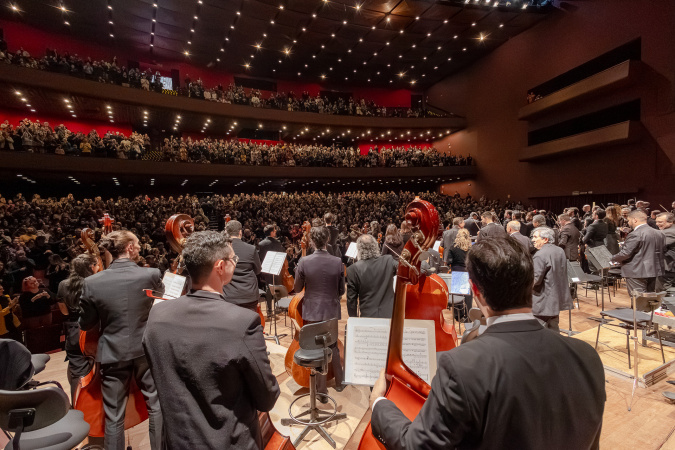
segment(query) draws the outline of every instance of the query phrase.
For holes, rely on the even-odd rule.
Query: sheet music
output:
[[[175,299],[181,296],[187,280],[187,278],[183,276],[175,274],[169,271],[166,271],[162,280],[165,290],[163,296],[166,299]],[[157,304],[164,300],[156,299],[153,304]]]
[[[262,272],[274,275],[279,275],[284,262],[286,259],[286,252],[280,252],[268,251],[265,256],[264,260],[262,263]]]
[[[442,242],[441,240],[437,240],[434,244],[432,249],[438,252],[439,250],[439,248]]]
[[[355,242],[351,242],[345,254],[345,256],[346,256],[350,258],[356,259],[357,255],[357,251],[356,244]]]
[[[385,367],[386,363],[390,323],[390,319],[348,318],[345,354],[345,383],[373,386],[378,377],[380,370]],[[429,384],[436,371],[435,339],[434,322],[429,320],[406,320],[403,339],[403,360],[412,370]]]

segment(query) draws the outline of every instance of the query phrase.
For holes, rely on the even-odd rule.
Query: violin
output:
[[[309,387],[310,375],[310,369],[299,366],[294,362],[294,354],[300,348],[299,343],[299,330],[303,327],[304,323],[302,316],[302,306],[304,295],[304,289],[293,297],[288,308],[288,315],[291,319],[293,331],[293,339],[287,351],[285,358],[285,365],[286,371],[295,381],[299,385],[305,387]],[[306,257],[307,248],[309,244],[309,232],[311,228],[311,224],[306,221],[302,224],[303,233],[303,237],[301,241],[302,257]],[[328,367],[327,381],[334,377],[332,369],[332,365]],[[341,350],[341,354],[344,354],[344,350],[341,346],[341,341],[338,341],[338,346]]]
[[[434,244],[439,223],[439,218],[436,209],[428,202],[417,198],[407,206],[405,218],[412,230],[412,236],[404,247],[399,258],[394,304],[390,327],[387,359],[385,371],[388,382],[388,388],[385,397],[394,402],[397,406],[410,420],[414,420],[421,409],[429,394],[431,387],[408,367],[403,361],[402,345],[406,307],[407,285],[415,285],[419,283],[421,270],[421,254]],[[370,422],[359,444],[358,450],[384,449],[383,445],[373,436]]]
[[[89,436],[96,437],[104,437],[105,431],[105,417],[101,387],[100,363],[94,362],[89,373],[80,378],[73,403],[75,408],[83,413],[84,419],[90,426]],[[140,424],[148,418],[148,413],[143,394],[132,378],[125,416],[125,430]],[[79,344],[84,356],[94,359],[96,354],[101,331],[96,328],[88,331],[80,331]],[[101,271],[108,266],[101,257],[101,253],[94,239],[94,231],[86,227],[81,234],[81,241],[88,252],[97,259],[98,265]],[[112,232],[112,220],[106,213],[103,218],[104,230],[104,235]],[[106,251],[106,260],[112,260],[112,256]],[[109,220],[106,224],[106,216]]]

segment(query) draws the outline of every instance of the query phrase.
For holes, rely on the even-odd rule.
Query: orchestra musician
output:
[[[243,449],[262,448],[262,440],[257,411],[270,411],[281,391],[271,369],[258,314],[224,300],[222,290],[232,278],[237,266],[237,259],[228,237],[214,230],[192,233],[186,240],[182,253],[184,263],[192,278],[193,290],[184,296],[158,304],[151,310],[143,341],[164,410],[163,449],[195,449],[214,448]]]
[[[664,275],[658,280],[659,284],[658,291],[666,290],[675,287],[675,227],[673,223],[675,220],[675,215],[672,213],[661,213],[656,220],[657,225],[666,239],[666,245],[664,259],[665,265],[664,269],[665,269]]]
[[[628,234],[621,251],[612,257],[611,262],[616,263],[621,263],[621,275],[625,278],[629,295],[633,295],[633,291],[644,292],[654,292],[656,287],[656,279],[664,274],[664,252],[666,245],[666,239],[665,235],[647,225],[647,214],[637,208],[628,215],[628,222],[633,231]]]
[[[330,253],[334,256],[341,258],[342,254],[338,241],[339,235],[339,231],[335,225],[333,225],[336,219],[335,215],[328,211],[323,217],[325,225],[329,232],[330,236],[328,241],[327,248],[330,249]]]
[[[532,314],[533,263],[530,254],[514,239],[490,238],[476,244],[468,253],[467,264],[473,293],[487,316],[487,330],[477,338],[441,354],[436,375],[432,381],[430,394],[416,418],[411,422],[393,402],[383,397],[386,385],[384,370],[374,387],[371,397],[373,435],[388,449],[517,448],[541,449],[598,448],[606,396],[604,369],[599,356],[589,344],[545,330]]]
[[[554,244],[554,234],[552,229],[543,226],[534,229],[532,241],[537,251],[533,256],[534,276],[534,283],[532,303],[532,311],[535,317],[541,322],[544,327],[559,332],[559,315],[560,311],[572,309],[572,301],[567,276],[567,260],[564,250]]]
[[[579,261],[579,254],[580,232],[573,222],[569,215],[565,214],[558,215],[558,222],[560,225],[558,245],[564,250],[567,260],[572,261]]]
[[[450,252],[451,247],[454,245],[455,239],[459,230],[464,227],[464,220],[460,217],[455,217],[453,220],[453,226],[449,230],[445,230],[442,235],[443,247],[444,251],[443,258],[444,263],[447,265],[448,261],[448,256]]]
[[[130,387],[130,379],[134,378],[145,399],[149,416],[150,445],[153,450],[159,449],[161,444],[162,416],[153,378],[141,342],[153,300],[143,292],[146,288],[163,294],[164,288],[159,270],[154,268],[143,268],[138,266],[140,246],[138,238],[130,231],[119,230],[102,237],[100,243],[113,257],[113,262],[106,270],[90,276],[84,280],[80,303],[80,316],[78,321],[81,329],[85,331],[93,329],[100,324],[100,336],[95,360],[101,363],[102,393],[105,416],[105,431],[104,446],[106,450],[124,450],[124,425],[126,405]]]
[[[305,324],[323,321],[341,317],[341,310],[340,299],[345,292],[345,286],[343,265],[341,259],[328,253],[326,247],[330,234],[326,226],[312,226],[310,233],[310,239],[316,249],[312,254],[300,259],[296,268],[294,290],[299,293],[305,288],[302,313],[302,318]],[[344,389],[342,382],[344,378],[338,346],[334,344],[331,348],[333,352],[332,362],[333,372],[335,376],[335,389],[339,392]],[[317,375],[317,389],[319,393],[327,394],[326,375]],[[326,397],[320,396],[321,402],[328,401]]]
[[[373,236],[366,234],[359,236],[356,242],[357,254],[357,261],[347,268],[347,305],[349,317],[391,318],[394,299],[393,278],[398,268],[398,259],[394,259],[391,255],[381,255],[378,246],[377,242]]]
[[[513,238],[517,241],[522,245],[524,249],[530,253],[534,253],[535,248],[534,247],[531,240],[526,237],[520,233],[521,223],[515,220],[513,220],[507,223],[507,234]]]
[[[504,229],[493,220],[493,213],[490,211],[486,211],[481,214],[481,219],[483,226],[478,233],[477,242],[485,238],[490,237],[505,237],[506,233]]]
[[[225,230],[232,241],[231,246],[238,259],[231,281],[223,287],[223,296],[225,300],[236,305],[244,307],[257,313],[257,308],[260,296],[258,286],[258,280],[257,276],[261,273],[261,263],[256,247],[242,241],[242,226],[240,222],[235,220],[229,220],[225,226]]]

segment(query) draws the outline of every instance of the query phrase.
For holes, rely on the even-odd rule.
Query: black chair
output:
[[[289,417],[281,420],[283,426],[297,425],[295,424],[306,426],[294,442],[293,445],[297,447],[304,438],[310,431],[315,430],[335,449],[336,443],[328,434],[322,425],[328,422],[347,418],[346,413],[337,413],[337,402],[331,397],[326,394],[317,394],[316,387],[316,374],[326,375],[328,371],[328,365],[332,359],[332,351],[329,347],[338,341],[338,319],[330,320],[306,325],[301,328],[299,338],[300,349],[294,354],[294,362],[300,366],[310,368],[310,393],[298,396],[289,406]],[[305,397],[309,397],[310,404],[308,409],[294,416],[292,412],[293,405]],[[329,411],[317,408],[317,395],[321,395],[327,401],[332,402],[333,406]],[[309,421],[299,419],[304,416],[309,416]]]
[[[74,448],[86,438],[91,427],[84,421],[82,411],[70,410],[70,402],[64,391],[56,387],[46,387],[38,389],[11,391],[0,390],[0,427],[10,439],[5,449],[21,450],[28,450],[49,448],[55,450],[69,450]],[[14,433],[12,437],[8,432]]]
[[[288,292],[284,285],[272,285],[268,285],[269,293],[271,297],[272,311],[267,310],[267,315],[269,326],[269,332],[265,339],[274,339],[278,346],[280,339],[287,336],[287,334],[278,334],[277,327],[277,316],[281,310],[281,306],[280,302],[284,301],[286,314],[291,300],[288,296]],[[274,334],[272,334],[272,325],[274,325]],[[284,318],[286,324],[287,313]]]
[[[620,328],[626,332],[629,370],[631,368],[630,345],[630,332],[633,330],[641,330],[646,333],[653,329],[657,336],[662,356],[663,363],[665,363],[665,356],[663,350],[663,346],[659,330],[658,325],[653,322],[654,310],[658,308],[666,294],[665,292],[654,293],[634,292],[632,299],[636,308],[621,308],[609,311],[601,311],[600,314],[603,320],[598,326],[595,349],[598,345],[601,326],[611,326]],[[606,318],[613,319],[618,321],[617,325],[604,320]],[[644,338],[643,345],[646,345]]]

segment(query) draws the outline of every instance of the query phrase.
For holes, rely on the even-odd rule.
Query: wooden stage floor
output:
[[[675,373],[671,372],[664,379],[649,387],[637,389],[632,411],[627,410],[631,397],[632,381],[607,371],[607,399],[600,447],[616,450],[647,450],[666,449],[675,450],[675,405],[668,403],[662,396],[663,390],[675,391],[675,386],[667,384],[665,380],[675,380]],[[339,448],[354,448],[356,439],[349,440],[355,430],[360,433],[363,425],[359,425],[367,411],[369,392],[367,387],[348,386],[341,394],[329,388],[329,394],[336,398],[341,412],[348,413],[348,419],[327,427],[329,433],[337,442]],[[290,344],[290,321],[281,317],[277,322],[278,334],[288,333],[288,337],[282,338],[279,346],[268,340],[268,346],[273,371],[278,377],[282,392],[279,401],[270,414],[278,429],[293,436],[300,432],[300,427],[282,427],[279,423],[281,418],[287,417],[288,405],[295,395],[304,392],[284,371],[283,362],[286,347]],[[588,291],[588,298],[582,288],[580,292],[580,308],[572,311],[572,327],[576,332],[588,331],[592,336],[599,323],[589,318],[599,316],[600,307],[596,306],[595,291]],[[66,366],[63,352],[54,353],[45,371],[36,378],[43,380],[57,380],[67,389]],[[130,430],[129,437],[134,449],[142,450],[149,449],[147,422]],[[624,286],[618,290],[611,302],[605,297],[605,309],[630,306],[630,301]],[[315,434],[311,433],[298,449],[332,449],[329,445]],[[343,298],[341,333],[343,333],[347,317],[346,304]],[[561,329],[569,326],[568,313],[562,312],[560,323]],[[603,329],[601,333],[601,341],[611,332]],[[626,355],[622,354],[615,359],[623,359]]]

